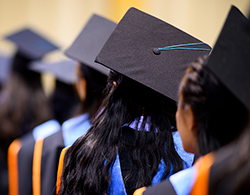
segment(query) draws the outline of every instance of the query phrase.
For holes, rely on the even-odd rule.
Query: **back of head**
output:
[[[30,67],[31,63],[33,61],[17,52],[13,57],[13,59],[11,65],[11,75],[10,80],[12,76],[17,77],[18,77],[24,81],[27,86],[32,86],[35,88],[42,88],[41,79],[41,74],[33,71],[29,69],[29,65]]]
[[[120,104],[120,109],[122,108],[126,110],[121,110],[125,115],[123,121],[121,121],[121,125],[131,122],[139,117],[144,116],[145,120],[150,115],[152,124],[158,125],[160,129],[159,118],[165,117],[169,117],[169,121],[171,121],[171,125],[175,127],[175,120],[174,116],[176,111],[176,105],[174,101],[148,87],[145,86],[136,81],[135,81],[130,78],[113,71],[111,71],[110,76],[108,82],[110,86],[114,85],[114,81],[117,85],[113,86],[113,91],[109,98],[109,95],[108,98],[109,105],[106,107],[112,108],[113,104]]]

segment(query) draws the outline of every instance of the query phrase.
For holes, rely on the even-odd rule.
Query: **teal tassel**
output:
[[[168,46],[162,48],[158,48],[160,52],[161,51],[174,50],[197,50],[206,51],[210,51],[210,49],[202,48],[195,48],[183,47],[186,46],[201,45],[203,45],[207,43],[200,42],[198,43],[191,43],[183,44]]]

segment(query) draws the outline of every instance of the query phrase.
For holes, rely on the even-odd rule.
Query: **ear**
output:
[[[79,97],[83,103],[86,99],[87,93],[87,83],[85,78],[81,77],[76,84],[76,87]]]
[[[185,109],[186,119],[188,130],[190,130],[192,134],[196,135],[196,132],[194,127],[195,125],[194,114],[192,110],[189,105],[185,105]]]

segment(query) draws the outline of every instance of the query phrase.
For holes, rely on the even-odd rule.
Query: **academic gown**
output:
[[[124,174],[126,174],[126,168],[130,169],[135,167],[128,167],[131,165],[126,164],[126,158],[128,158],[128,155],[123,155],[121,150],[119,149],[118,148],[119,152],[117,155],[112,169],[111,180],[109,187],[110,191],[110,195],[127,195],[127,190],[125,189],[129,189],[133,192],[135,189],[133,190],[134,186],[133,183],[134,181],[130,182],[126,187],[123,180]],[[185,152],[182,146],[182,142],[178,131],[173,132],[174,145],[177,152],[182,159],[184,169],[192,166],[193,161],[194,159],[194,155],[189,153]],[[125,142],[131,142],[127,145],[132,144],[132,142],[128,140],[133,140],[134,133],[141,133],[137,131],[133,130],[134,126],[132,122],[130,125],[125,124],[122,128],[123,128],[122,131],[128,133],[127,135],[123,135],[124,138],[125,136]],[[152,181],[153,186],[154,185],[160,182],[162,179],[165,169],[165,165],[163,160],[162,159],[159,163],[158,171],[154,177]],[[61,155],[59,165],[58,175],[57,182],[57,192],[59,192],[60,186],[61,175],[63,170],[63,166],[64,156],[66,152],[65,148]],[[136,178],[137,176],[137,171],[135,170],[132,178]],[[129,148],[125,148],[126,154],[129,153]],[[172,176],[172,169],[171,169],[170,173],[167,177],[168,179],[171,174]],[[142,121],[141,119],[139,123],[139,127],[141,125],[140,122]],[[121,162],[123,162],[122,165],[123,168],[121,168]],[[146,129],[149,128],[146,124]],[[128,193],[131,194],[130,190]],[[125,171],[124,169],[125,166]]]
[[[129,157],[127,156],[122,156],[121,152],[118,153],[112,170],[111,181],[115,181],[110,183],[110,194],[112,195],[125,194],[123,195],[132,194],[135,189],[135,186],[133,185],[136,181],[138,171],[134,171],[134,174],[132,173],[134,181],[133,179],[130,183],[131,184],[125,185],[123,179],[123,178],[127,176],[124,175],[125,171],[122,167],[126,167],[128,166],[128,169],[132,169],[135,167],[129,167],[126,163],[126,157]],[[181,158],[182,158],[183,164],[184,169],[187,168],[191,166],[193,161],[193,155],[191,154],[186,153],[182,148],[182,143],[178,141],[180,141],[180,137],[178,132],[173,132],[173,135],[175,148]],[[154,177],[152,181],[152,185],[159,183],[162,179],[164,175],[165,170],[166,166],[162,158],[160,162],[159,161],[158,171]],[[169,178],[169,176],[173,174],[173,169],[172,166],[170,172],[167,178]],[[128,127],[124,127],[127,129],[123,129],[127,132],[130,131]],[[128,149],[126,152],[129,153]],[[134,139],[129,139],[132,140]]]
[[[70,119],[64,122],[62,126],[61,130],[43,139],[37,140],[35,144],[34,156],[35,156],[33,164],[33,195],[50,195],[55,187],[59,157],[60,157],[61,150],[65,147],[72,145],[76,139],[83,135],[87,132],[91,125],[89,118],[89,114],[86,113],[79,116]]]
[[[41,137],[46,137],[60,129],[60,124],[55,120],[50,120],[34,128],[32,132],[28,133],[20,138],[13,141],[8,150],[8,163],[9,185],[9,195],[27,195],[32,194],[32,170],[33,156],[33,152],[35,144],[35,140]]]

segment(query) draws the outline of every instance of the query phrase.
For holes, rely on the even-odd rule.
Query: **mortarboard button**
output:
[[[158,55],[162,53],[160,51],[158,48],[154,48],[152,49],[154,54]]]

